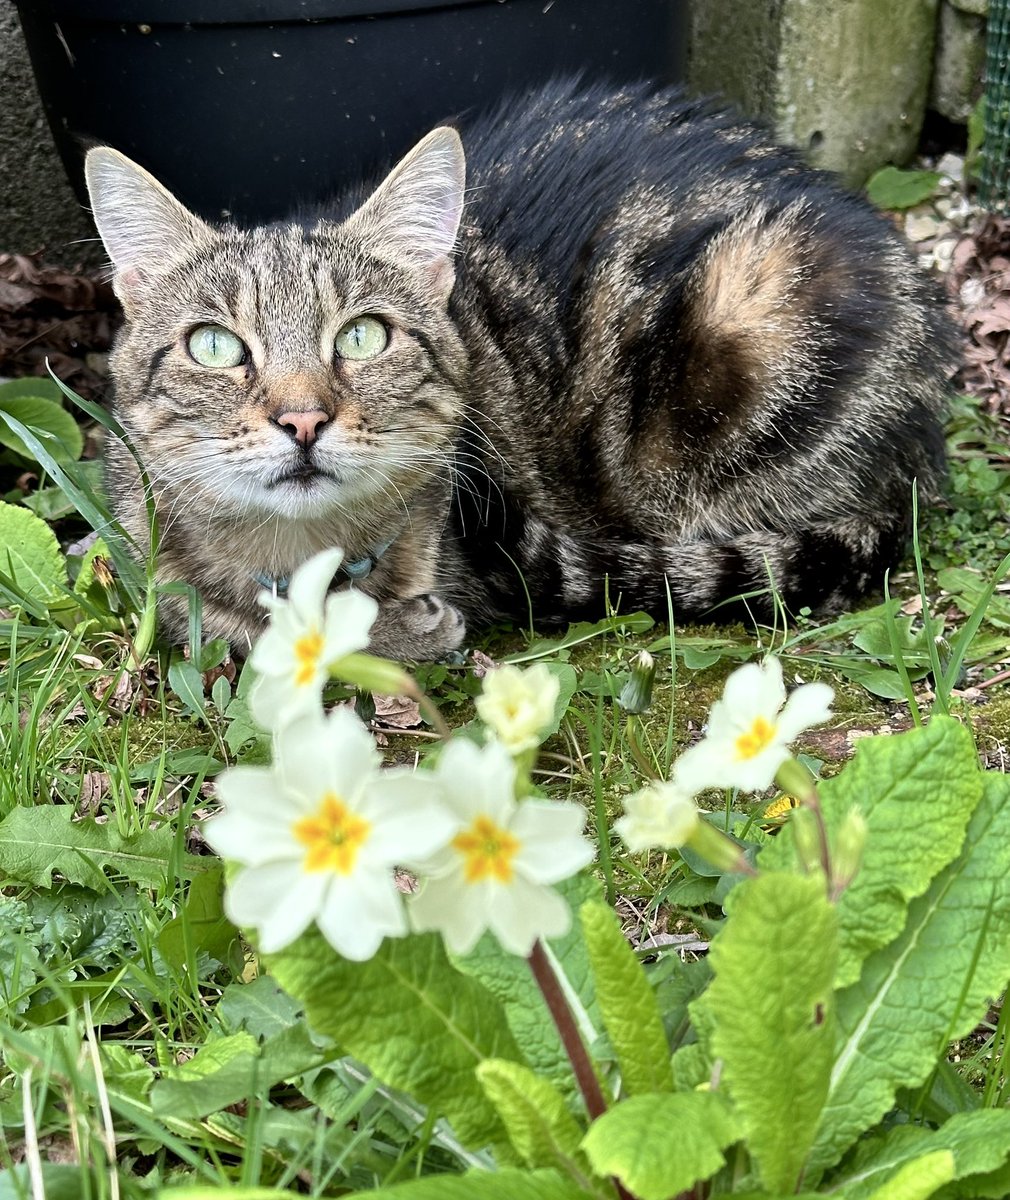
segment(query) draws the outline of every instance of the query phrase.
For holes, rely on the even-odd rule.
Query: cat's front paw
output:
[[[388,600],[380,602],[379,613],[373,625],[368,649],[373,654],[397,660],[407,659],[423,661],[438,660],[461,647],[465,632],[465,621],[460,611],[431,592],[402,600]]]

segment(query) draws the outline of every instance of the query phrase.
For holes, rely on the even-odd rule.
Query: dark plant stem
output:
[[[557,1029],[572,1069],[591,1121],[602,1115],[607,1107],[599,1082],[568,1003],[542,943],[538,940],[534,945],[527,961]],[[620,1200],[636,1200],[615,1177],[613,1182]]]

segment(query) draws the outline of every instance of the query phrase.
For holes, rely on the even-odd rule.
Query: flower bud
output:
[[[714,867],[726,873],[740,873],[753,874],[753,869],[745,858],[743,848],[732,838],[703,819],[699,819],[693,831],[686,841],[687,845]]]
[[[868,831],[866,820],[858,807],[853,807],[847,813],[838,831],[832,853],[832,898],[837,899],[852,882],[858,872],[861,864]]]
[[[811,809],[802,806],[793,810],[789,817],[788,826],[792,831],[793,840],[802,869],[808,873],[823,870],[821,833],[816,815]]]
[[[624,685],[618,697],[618,704],[623,711],[630,715],[640,715],[646,713],[651,706],[653,687],[656,671],[656,664],[651,654],[643,650],[634,659],[630,677]]]
[[[354,686],[360,690],[389,696],[416,695],[417,688],[413,679],[398,663],[364,653],[356,652],[341,657],[329,667],[331,677]]]

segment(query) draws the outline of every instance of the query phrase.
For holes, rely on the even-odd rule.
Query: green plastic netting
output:
[[[980,202],[987,210],[1004,213],[1010,212],[1010,0],[990,0],[988,18],[987,49],[985,81],[985,117],[980,179]]]

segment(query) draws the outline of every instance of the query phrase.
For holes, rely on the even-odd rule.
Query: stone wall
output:
[[[100,262],[101,254],[90,240],[95,236],[91,221],[71,191],[54,145],[35,86],[16,11],[11,0],[0,0],[0,252],[29,252],[45,247],[47,259],[67,265]]]

